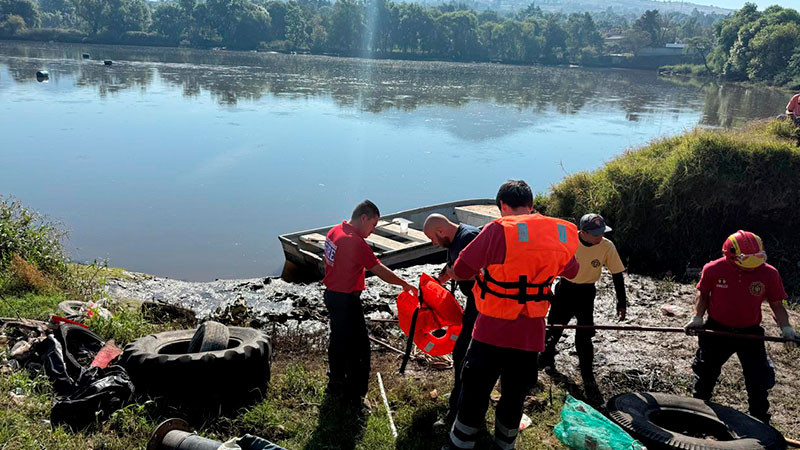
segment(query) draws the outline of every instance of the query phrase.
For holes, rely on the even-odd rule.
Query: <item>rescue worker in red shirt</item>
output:
[[[360,297],[361,293],[365,288],[365,268],[388,283],[400,286],[405,290],[416,292],[415,288],[398,276],[379,261],[365,240],[375,229],[380,216],[377,206],[368,199],[355,207],[350,220],[333,227],[327,234],[324,253],[325,275],[323,282],[325,286],[324,301],[329,313],[330,331],[328,354],[329,365],[327,394],[341,398],[346,406],[360,407],[367,392],[370,369],[370,345]]]
[[[786,107],[785,114],[794,121],[795,124],[800,125],[800,92],[792,97]]]
[[[705,265],[698,284],[695,305],[695,316],[684,326],[690,335],[700,329],[717,330],[737,333],[764,335],[764,330],[760,325],[762,319],[761,306],[763,301],[767,301],[773,312],[775,320],[785,338],[798,340],[798,335],[790,325],[788,314],[782,302],[787,298],[780,275],[774,267],[766,263],[766,253],[761,239],[753,233],[740,230],[727,238],[722,247],[723,256]],[[709,401],[724,363],[736,352],[742,367],[748,398],[749,414],[765,423],[770,422],[768,392],[775,384],[775,374],[773,366],[766,353],[764,341],[760,340],[731,338],[700,334],[698,338],[698,349],[692,367],[695,377],[693,397]],[[704,324],[703,317],[707,311],[708,317]]]
[[[456,419],[451,429],[449,448],[466,449],[474,448],[479,431],[484,423],[492,390],[499,377],[503,393],[496,407],[494,444],[502,450],[514,449],[525,397],[536,382],[538,352],[544,351],[545,325],[553,279],[559,275],[574,277],[580,268],[574,256],[578,244],[577,227],[569,222],[532,213],[533,199],[530,187],[522,180],[510,180],[500,187],[496,199],[502,217],[487,224],[478,236],[462,251],[450,272],[451,278],[458,280],[476,279],[474,293],[478,314],[474,326],[472,338],[462,369],[462,390]]]

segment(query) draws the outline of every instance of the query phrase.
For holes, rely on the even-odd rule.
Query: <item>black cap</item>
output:
[[[579,229],[594,235],[602,235],[613,230],[607,226],[604,218],[598,214],[587,214],[580,218]]]

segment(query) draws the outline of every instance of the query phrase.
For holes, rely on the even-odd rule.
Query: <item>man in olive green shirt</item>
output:
[[[625,268],[613,243],[603,236],[612,229],[607,226],[603,217],[597,214],[587,214],[582,217],[579,224],[579,244],[575,257],[580,265],[580,270],[573,279],[561,278],[556,286],[548,318],[548,325],[565,325],[575,316],[578,325],[593,325],[594,302],[596,294],[595,284],[601,277],[603,265],[611,272],[617,299],[617,314],[620,321],[625,319],[627,305],[623,275]],[[587,398],[591,403],[602,404],[603,400],[595,380],[593,370],[594,353],[592,339],[595,333],[590,329],[577,329],[575,338],[580,370]],[[547,330],[545,342],[545,351],[540,355],[538,366],[550,373],[555,371],[556,346],[564,331],[560,330]]]

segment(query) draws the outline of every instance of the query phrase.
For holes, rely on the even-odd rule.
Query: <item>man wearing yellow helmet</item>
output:
[[[761,239],[753,233],[741,230],[728,237],[723,245],[723,257],[705,265],[697,289],[695,304],[695,315],[685,328],[691,334],[700,329],[705,329],[747,334],[763,334],[761,308],[763,301],[767,301],[773,312],[775,320],[785,338],[796,340],[800,338],[790,325],[788,314],[782,302],[787,298],[780,275],[774,267],[766,263],[766,253]],[[710,399],[723,365],[735,352],[741,363],[746,386],[750,414],[765,423],[770,422],[768,392],[775,384],[775,371],[766,353],[764,341],[750,339],[724,338],[701,334],[698,338],[698,349],[692,367],[695,374],[694,397],[705,400]],[[707,311],[708,319],[703,324],[703,317]]]

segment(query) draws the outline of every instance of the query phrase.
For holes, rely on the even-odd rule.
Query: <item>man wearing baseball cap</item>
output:
[[[548,325],[566,324],[575,316],[578,325],[593,325],[594,300],[596,295],[595,283],[600,279],[603,265],[611,272],[617,300],[616,310],[619,320],[625,319],[627,305],[623,274],[625,268],[613,243],[603,236],[611,229],[600,214],[586,214],[579,221],[579,244],[575,257],[581,266],[576,277],[571,278],[561,277],[556,286],[548,318]],[[593,370],[594,353],[592,339],[595,330],[585,329],[578,329],[574,338],[579,360],[579,366],[587,398],[591,403],[600,404],[604,401],[595,381]],[[564,330],[548,330],[545,341],[545,351],[540,355],[538,366],[550,373],[555,371],[556,346]]]

